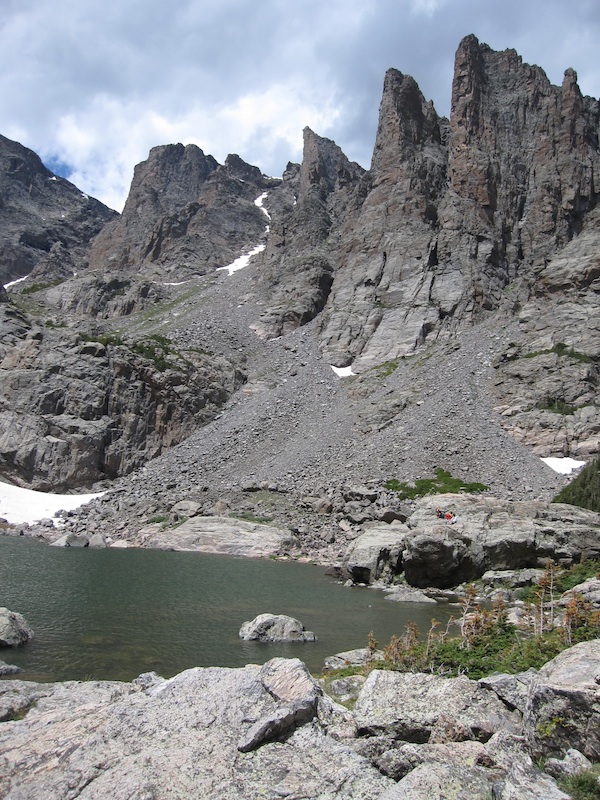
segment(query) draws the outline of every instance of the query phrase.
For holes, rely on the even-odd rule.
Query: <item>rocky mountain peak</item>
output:
[[[123,219],[147,217],[153,223],[157,216],[175,212],[192,199],[197,198],[205,181],[219,167],[213,156],[206,156],[200,148],[195,145],[171,144],[152,148],[146,161],[136,165],[129,194],[123,210]]]
[[[305,127],[303,133],[303,158],[300,173],[300,199],[306,199],[311,190],[316,189],[318,197],[321,201],[326,201],[329,195],[338,188],[343,187],[364,171],[359,165],[350,162],[337,144],[331,140],[317,135],[310,128]]]
[[[90,241],[116,213],[84,193],[64,178],[58,177],[45,167],[37,154],[20,144],[0,135],[0,283],[3,284],[30,274],[40,282],[48,282],[65,277],[87,266]]]
[[[415,150],[422,150],[430,144],[439,145],[442,141],[444,130],[443,122],[436,113],[432,101],[426,101],[414,79],[395,69],[390,69],[386,73],[379,113],[379,120],[371,167],[371,171],[377,176],[387,173],[391,166],[411,159],[414,155]]]

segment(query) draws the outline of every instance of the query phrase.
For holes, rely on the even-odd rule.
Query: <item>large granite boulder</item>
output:
[[[397,574],[401,572],[402,554],[407,536],[411,535],[410,530],[400,522],[394,522],[390,524],[374,524],[350,544],[344,556],[342,567],[344,573],[356,583],[364,583],[369,584],[381,579],[389,581]]]
[[[146,547],[168,550],[184,550],[247,557],[267,557],[296,549],[298,541],[290,531],[259,523],[254,523],[229,517],[211,516],[196,516],[185,521],[176,528],[164,529],[158,524],[153,524],[139,530],[139,543]]]
[[[268,613],[264,613],[249,621],[243,623],[239,632],[239,637],[243,640],[256,640],[264,642],[311,642],[316,641],[316,635],[311,631],[307,631],[300,621],[287,615],[275,615]]]
[[[510,570],[544,568],[548,559],[566,564],[600,556],[600,514],[570,505],[537,501],[513,502],[484,494],[459,494],[430,495],[417,500],[415,509],[405,523],[373,524],[348,546],[342,565],[343,573],[357,583],[372,583],[379,579],[390,582],[395,575],[403,574],[410,586],[447,588],[482,577],[488,571],[500,571],[501,578]],[[436,513],[438,507],[453,513],[456,518],[451,522],[439,518]]]
[[[507,709],[494,693],[486,690],[464,676],[450,679],[430,674],[401,673],[390,671],[373,670],[369,675],[355,705],[354,714],[360,735],[387,735],[399,740],[416,743],[471,740],[486,741],[497,731],[504,730],[514,733],[520,732],[520,715]]]
[[[564,755],[569,748],[577,749],[593,761],[600,761],[600,639],[578,644],[561,653],[541,668],[536,678],[530,685],[524,717],[524,727],[533,753],[539,756],[550,755]]]
[[[568,564],[578,561],[583,557],[596,558],[600,555],[600,514],[565,504],[551,504],[538,501],[512,502],[484,495],[455,494],[431,496],[420,499],[414,512],[406,523],[411,535],[405,537],[402,564],[406,579],[412,585],[420,587],[434,586],[446,588],[481,577],[488,570],[499,570],[544,567],[548,559]],[[452,525],[436,517],[437,506],[452,511],[458,518]]]
[[[11,611],[4,607],[0,607],[0,646],[6,647],[19,646],[26,644],[33,636],[33,632],[26,620],[20,613]]]
[[[455,800],[473,800],[477,798],[491,798],[503,800],[568,800],[569,796],[560,790],[552,779],[538,770],[524,751],[522,740],[502,734],[495,734],[487,745],[472,741],[444,744],[403,745],[399,748],[386,751],[376,758],[376,763],[384,774],[396,777],[398,783],[383,794],[380,800],[446,800],[451,797]]]

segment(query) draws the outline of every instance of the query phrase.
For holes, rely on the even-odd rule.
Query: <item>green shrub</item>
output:
[[[260,516],[256,516],[250,512],[240,511],[242,512],[232,512],[229,516],[245,521],[258,524],[268,524],[273,521],[271,517]]]
[[[546,397],[546,398],[537,404],[536,403],[536,408],[563,415],[573,415],[577,409],[577,406],[566,403],[563,399],[559,398]]]
[[[398,365],[398,361],[388,361],[379,365],[374,368],[378,373],[379,377],[387,377],[393,373],[397,369]]]
[[[575,350],[573,347],[569,347],[564,342],[559,342],[550,349],[530,352],[523,355],[522,358],[533,358],[541,355],[554,354],[560,357],[568,357],[586,364],[595,361],[593,357]]]
[[[573,800],[600,800],[600,784],[597,779],[600,774],[600,766],[596,765],[593,769],[573,776],[566,776],[558,780],[559,788],[570,795]]]
[[[99,334],[80,334],[80,338],[84,341],[93,342],[98,342],[105,347],[110,346],[121,346],[125,345],[125,342],[121,336],[117,333],[111,332]]]
[[[564,487],[554,499],[553,502],[562,503],[566,503],[598,512],[600,512],[600,457],[597,457],[593,462],[585,466],[579,474],[571,483]]]
[[[438,468],[435,472],[435,478],[427,479],[415,479],[414,485],[406,482],[400,482],[395,479],[388,480],[385,484],[386,489],[397,492],[401,500],[412,499],[430,494],[457,493],[462,491],[470,493],[480,493],[490,489],[487,485],[476,482],[465,482],[461,479],[453,477],[449,471]]]
[[[459,635],[452,635],[452,617],[445,629],[440,631],[438,622],[433,619],[427,637],[421,637],[415,623],[409,623],[401,637],[393,636],[384,650],[384,661],[376,667],[401,671],[436,672],[447,675],[467,674],[471,679],[478,679],[494,672],[517,673],[533,667],[537,669],[571,645],[600,637],[600,613],[580,596],[572,597],[565,610],[565,624],[559,629],[551,625],[551,601],[558,596],[555,579],[556,568],[550,563],[535,596],[535,603],[531,609],[531,620],[528,627],[517,628],[508,622],[505,605],[502,600],[495,602],[491,609],[483,609],[478,605],[475,588],[469,585],[463,604]]]

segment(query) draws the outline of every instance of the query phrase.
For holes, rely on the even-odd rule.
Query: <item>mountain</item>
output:
[[[4,284],[28,275],[31,280],[42,283],[65,278],[87,266],[90,242],[116,214],[98,201],[88,196],[68,181],[51,173],[34,152],[0,135],[0,283]]]
[[[337,555],[365,522],[402,511],[385,483],[427,477],[439,467],[468,482],[481,481],[505,499],[551,498],[566,481],[541,462],[540,457],[565,455],[586,461],[599,451],[598,367],[600,336],[598,309],[600,221],[595,184],[600,165],[598,100],[581,96],[574,70],[568,69],[561,87],[551,85],[541,68],[524,64],[513,49],[498,53],[468,35],[456,53],[450,120],[439,116],[411,77],[392,69],[386,74],[370,170],[350,161],[335,143],[305,128],[302,164],[288,164],[281,179],[269,178],[234,154],[221,165],[194,145],[157,146],[137,168],[122,216],[108,213],[102,224],[51,246],[40,263],[47,282],[32,276],[12,287],[0,304],[2,403],[0,407],[0,477],[23,485],[69,489],[97,484],[112,491],[71,525],[84,528],[106,518],[124,537],[135,536],[150,515],[167,511],[179,500],[193,501],[202,513],[226,512],[270,518],[292,527],[310,552],[324,548]],[[1,180],[2,214],[26,231],[38,232],[51,194],[23,193],[22,170],[7,169]],[[64,184],[36,166],[36,182],[50,193]],[[230,275],[223,267],[254,250],[249,266]],[[1,139],[2,153],[21,152],[20,145]],[[26,272],[25,261],[5,271],[11,279]],[[331,368],[352,367],[353,376],[339,378]]]

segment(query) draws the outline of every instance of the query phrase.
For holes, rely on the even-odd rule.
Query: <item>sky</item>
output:
[[[281,176],[288,161],[301,161],[302,129],[306,126],[338,143],[349,158],[369,167],[385,71],[391,66],[413,76],[441,115],[449,113],[454,52],[463,36],[472,33],[498,51],[514,47],[526,62],[541,65],[552,82],[560,85],[565,68],[575,68],[583,94],[600,97],[600,2],[594,0],[382,0],[125,0],[2,0],[0,12],[0,133],[36,151],[48,167],[113,208],[122,210],[136,163],[145,160],[151,147],[175,142],[194,143],[221,162],[233,151],[268,175]]]

